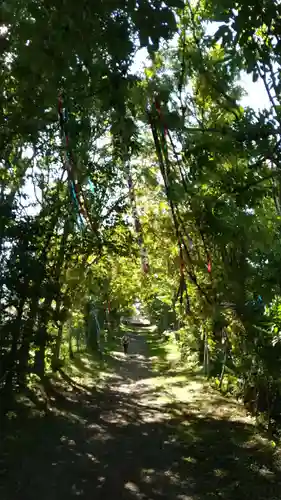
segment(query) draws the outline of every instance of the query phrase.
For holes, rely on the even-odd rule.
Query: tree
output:
[[[266,7],[218,2],[192,4],[178,0],[146,1],[135,7],[135,2],[118,0],[89,8],[87,4],[25,2],[4,2],[2,9],[0,44],[1,103],[3,112],[0,119],[0,169],[1,179],[0,212],[1,291],[0,390],[7,398],[15,387],[26,387],[30,372],[36,372],[43,381],[50,366],[57,366],[68,336],[73,356],[72,335],[85,319],[87,342],[93,349],[98,347],[99,327],[133,310],[133,304],[138,298],[161,332],[170,327],[178,330],[183,351],[192,346],[205,358],[206,372],[219,377],[221,389],[232,372],[236,384],[240,377],[246,386],[255,385],[257,407],[266,393],[268,415],[272,415],[280,385],[277,367],[279,359],[280,240],[279,74],[275,69],[279,62],[278,5],[272,1]],[[264,82],[272,108],[258,113],[239,105],[242,93],[239,83],[240,70],[246,70]],[[144,73],[132,74],[130,68],[135,55],[142,46],[148,50],[150,61]],[[142,273],[140,262],[145,247],[148,253],[149,273]],[[206,27],[209,21],[219,21],[220,25],[214,37],[209,36]],[[27,185],[34,190],[33,200],[26,192]]]

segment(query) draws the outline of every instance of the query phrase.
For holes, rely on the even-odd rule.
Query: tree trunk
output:
[[[60,322],[57,335],[56,342],[52,359],[52,364],[56,364],[58,361],[60,357],[60,351],[62,342],[63,334],[63,326],[64,326],[63,322]]]
[[[41,332],[43,333],[39,333],[40,337],[40,343],[35,355],[34,366],[34,370],[37,375],[42,379],[44,379],[45,373],[45,354],[47,342],[46,333],[46,325],[42,327]]]
[[[36,343],[38,347],[36,351],[34,363],[34,371],[40,378],[44,379],[45,373],[45,356],[47,344],[48,336],[47,327],[48,329],[49,312],[53,297],[48,297],[44,304],[44,308],[38,318],[39,327],[37,331],[37,341]]]
[[[69,341],[68,345],[69,349],[69,356],[70,360],[74,359],[74,355],[72,345],[72,330],[70,327],[69,334]]]
[[[38,302],[38,297],[40,290],[36,288],[33,293],[29,310],[28,319],[25,325],[23,333],[23,342],[20,348],[19,353],[19,367],[18,371],[19,373],[19,377],[18,381],[20,386],[25,386],[26,382],[26,375],[28,371],[29,356],[30,350],[30,346],[32,342],[32,338],[34,334],[34,330],[36,322]]]
[[[209,359],[209,351],[208,340],[208,336],[207,331],[205,331],[204,336],[204,372],[205,376],[209,377],[209,364],[210,366]]]
[[[222,388],[223,380],[225,372],[226,363],[227,359],[228,345],[227,337],[225,340],[224,349],[224,355],[221,372],[219,386],[220,391]]]
[[[34,366],[37,374],[43,379],[45,375],[45,354],[47,345],[48,335],[47,329],[48,327],[48,314],[53,300],[56,300],[57,307],[61,308],[60,307],[61,302],[59,296],[55,297],[49,295],[44,305],[41,322],[42,326],[38,332],[38,340],[39,348],[36,353]],[[70,224],[69,219],[66,219],[65,222],[58,255],[56,265],[55,263],[54,275],[55,283],[57,283],[60,290],[60,284],[61,270],[63,266],[64,259],[65,253],[65,247],[70,230]],[[55,351],[59,353],[61,340],[60,336],[57,340]],[[62,334],[62,330],[58,332],[58,336]]]
[[[12,392],[13,379],[15,374],[18,370],[16,363],[18,359],[18,345],[21,335],[22,331],[21,326],[24,307],[26,301],[25,297],[21,297],[17,313],[17,316],[13,325],[12,340],[11,349],[7,357],[6,370],[5,368],[6,373],[2,373],[5,378],[5,383],[3,391],[4,391],[5,397],[9,397]]]
[[[64,322],[60,320],[56,340],[55,346],[52,358],[52,366],[56,367],[60,356],[60,350],[62,342],[63,334],[63,330]],[[57,299],[56,306],[56,316],[57,316],[60,310],[61,306],[61,301]]]

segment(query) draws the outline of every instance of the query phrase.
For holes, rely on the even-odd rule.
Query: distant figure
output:
[[[130,341],[128,336],[126,335],[125,334],[122,338],[122,343],[125,356],[128,352],[128,348]]]

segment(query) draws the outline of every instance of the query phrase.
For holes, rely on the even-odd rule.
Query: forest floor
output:
[[[50,395],[49,410],[46,415],[37,410],[22,412],[20,419],[11,417],[2,428],[0,459],[0,500],[67,500],[75,497],[88,500],[186,500],[233,499],[281,500],[281,467],[279,450],[256,431],[253,421],[236,401],[223,397],[209,387],[200,376],[182,372],[180,368],[168,366],[161,356],[161,345],[153,341],[148,350],[146,333],[131,332],[132,341],[129,354],[126,358],[116,342],[116,350],[106,356],[103,369],[98,377],[91,357],[85,354],[76,359],[73,373],[66,376],[64,382],[56,382]]]

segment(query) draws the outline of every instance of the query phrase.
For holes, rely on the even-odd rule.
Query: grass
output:
[[[197,360],[190,356],[183,361],[182,362],[180,347],[176,340],[173,332],[159,334],[159,333],[155,328],[147,332],[147,342],[149,353],[152,361],[153,371],[164,374],[172,370],[188,374],[190,377],[190,373],[197,374],[202,370],[197,365]]]
[[[107,334],[102,339],[102,354],[95,352],[90,352],[86,349],[81,350],[80,352],[75,352],[73,361],[68,359],[63,368],[63,372],[75,382],[79,384],[82,383],[86,385],[90,382],[94,381],[98,384],[105,376],[105,375],[113,370],[111,354],[120,349],[121,337],[125,334],[121,328],[113,335]]]

